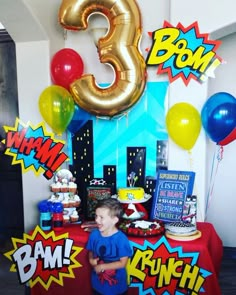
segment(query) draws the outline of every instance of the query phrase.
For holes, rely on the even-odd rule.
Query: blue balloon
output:
[[[218,143],[229,135],[233,131],[236,126],[236,100],[234,96],[225,92],[220,92],[213,95],[207,100],[202,109],[201,114],[202,125],[210,139],[215,142]]]
[[[72,118],[72,119],[67,127],[67,128],[71,133],[73,135],[82,127],[84,126],[89,119],[91,119],[91,114],[82,109],[77,105],[75,103],[75,108],[73,117]]]

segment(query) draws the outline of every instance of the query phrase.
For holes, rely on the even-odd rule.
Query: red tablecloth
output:
[[[221,293],[218,281],[218,276],[220,268],[223,251],[222,242],[215,230],[212,224],[204,222],[196,224],[198,229],[201,233],[201,237],[192,241],[178,241],[167,238],[165,239],[172,250],[176,248],[181,249],[182,253],[182,257],[187,256],[188,253],[197,254],[196,262],[199,269],[205,270],[206,277],[202,286],[204,288],[199,290],[199,292],[194,293],[183,291],[177,294],[193,294],[220,295]],[[90,267],[88,263],[87,251],[84,249],[89,235],[90,234],[86,232],[78,225],[71,225],[73,224],[64,227],[63,231],[57,234],[69,233],[69,238],[73,240],[75,245],[83,248],[83,250],[78,254],[76,259],[79,261],[82,266],[74,269],[75,278],[63,278],[64,286],[62,286],[53,282],[47,291],[42,285],[37,284],[31,288],[31,295],[43,295],[47,294],[54,295],[62,295],[66,294],[71,295],[76,295],[80,294],[87,295],[91,295],[90,276]],[[134,243],[140,245],[141,247],[148,241],[149,244],[154,245],[164,237],[162,236],[156,236],[147,238],[129,237],[131,244]],[[129,287],[129,295],[148,294],[152,294],[154,293],[143,293],[136,287]],[[155,289],[153,285],[153,289],[156,294],[162,294],[162,290]],[[168,290],[168,286],[167,289],[170,295],[174,295],[173,290]],[[157,249],[159,258],[162,255],[160,249]]]

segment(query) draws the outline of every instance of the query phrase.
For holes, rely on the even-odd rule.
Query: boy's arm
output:
[[[100,263],[94,266],[94,269],[96,273],[100,273],[105,271],[108,270],[114,270],[122,268],[125,268],[128,261],[128,257],[121,257],[120,260],[108,263]]]
[[[99,258],[98,257],[96,258],[93,257],[93,255],[92,251],[89,251],[88,255],[89,259],[89,262],[92,267],[95,267],[98,263]]]

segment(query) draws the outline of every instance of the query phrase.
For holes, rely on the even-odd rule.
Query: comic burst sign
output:
[[[200,294],[201,292],[205,293],[204,287],[204,283],[206,280],[212,273],[200,267],[198,264],[199,252],[184,252],[182,246],[172,248],[165,236],[162,236],[154,245],[147,240],[144,241],[143,245],[130,241],[133,251],[133,256],[129,259],[127,267],[128,281],[131,287],[138,288],[140,295],[153,295],[157,294],[164,295],[175,295]]]
[[[75,246],[73,240],[68,238],[68,233],[58,235],[53,231],[46,233],[39,228],[37,225],[32,234],[24,234],[23,239],[16,238],[12,238],[14,249],[4,254],[4,255],[13,262],[10,271],[14,272],[18,272],[19,281],[22,284],[28,283],[31,288],[38,283],[42,285],[47,291],[53,282],[62,286],[63,286],[63,278],[75,278],[74,269],[82,266],[77,260],[77,256],[83,249],[83,248]]]
[[[197,80],[198,82],[202,82],[206,81],[208,77],[214,77],[214,70],[221,64],[222,60],[216,53],[217,50],[221,43],[220,41],[213,41],[208,39],[208,34],[200,34],[199,32],[198,23],[196,22],[185,28],[181,23],[178,23],[177,27],[174,27],[166,21],[165,21],[162,29],[157,30],[149,34],[152,38],[153,42],[150,50],[148,50],[148,55],[146,60],[146,64],[152,66],[156,65],[158,68],[157,73],[162,74],[167,73],[169,77],[170,82],[172,82],[178,78],[182,78],[183,82],[187,86],[191,79]]]
[[[65,143],[62,141],[54,139],[54,133],[48,133],[43,122],[39,123],[37,126],[33,126],[29,121],[26,125],[17,118],[16,119],[14,127],[4,126],[4,130],[6,131],[6,139],[4,140],[6,149],[5,154],[13,157],[12,164],[21,164],[22,169],[23,173],[33,169],[36,175],[37,175],[44,171],[45,178],[50,179],[53,177],[54,173],[69,157],[62,151],[64,147]]]

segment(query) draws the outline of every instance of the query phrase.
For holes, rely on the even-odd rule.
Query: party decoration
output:
[[[223,146],[228,144],[235,140],[236,140],[236,126],[231,133],[230,131],[230,134],[228,135],[222,140],[217,143],[222,146]]]
[[[82,127],[84,126],[89,119],[91,119],[91,114],[87,112],[82,109],[76,104],[75,105],[74,113],[72,119],[67,128],[71,133],[73,135]]]
[[[92,186],[102,186],[107,185],[106,181],[103,179],[93,179],[89,181],[89,185]]]
[[[181,295],[206,293],[205,287],[208,280],[212,273],[208,269],[202,268],[200,261],[199,263],[200,252],[187,252],[182,245],[177,247],[172,248],[164,234],[162,237],[155,242],[150,242],[146,238],[142,244],[130,240],[130,244],[133,250],[133,255],[129,260],[127,266],[127,275],[129,286],[138,288],[138,294],[160,294],[164,295],[177,294]]]
[[[64,278],[68,278],[75,279],[74,269],[77,268],[82,267],[81,263],[76,258],[83,248],[74,245],[74,241],[68,237],[69,233],[57,234],[53,230],[46,233],[37,226],[36,226],[33,232],[29,234],[24,233],[22,239],[16,238],[12,238],[14,249],[3,254],[13,263],[11,270],[13,272],[18,272],[18,277],[21,284],[27,283],[31,287],[39,283],[45,290],[49,289],[52,283],[64,286]]]
[[[191,79],[197,80],[199,82],[205,82],[208,77],[214,77],[214,70],[220,65],[222,61],[220,57],[216,55],[216,51],[221,43],[218,39],[217,41],[208,40],[208,34],[199,34],[198,22],[195,22],[186,28],[179,22],[176,28],[166,21],[164,21],[163,29],[159,29],[149,34],[153,38],[153,43],[146,60],[147,65],[157,65],[158,69],[157,73],[159,74],[168,73],[170,82],[174,82],[177,78],[181,78],[187,87]]]
[[[86,133],[83,127],[78,131],[72,139],[70,158],[74,159],[74,163],[70,166],[73,171],[77,171],[77,163],[85,169],[78,179],[78,185],[83,188],[90,174],[97,178],[105,178],[109,174],[109,179],[110,183],[116,183],[117,187],[127,187],[127,175],[138,167],[133,165],[135,158],[144,164],[142,167],[146,166],[145,170],[135,170],[139,178],[135,185],[145,186],[144,180],[151,176],[155,179],[158,164],[155,155],[164,149],[159,149],[158,141],[163,140],[167,140],[168,136],[165,124],[165,100],[169,84],[166,80],[161,82],[147,82],[147,87],[141,100],[133,107],[133,111],[129,113],[128,118],[124,116],[118,120],[101,120],[94,116],[86,124]],[[140,147],[148,146],[148,150],[143,157],[139,157],[137,153],[141,150]],[[125,164],[129,156],[130,158],[129,165],[127,171]],[[113,160],[117,158],[117,154],[119,159],[115,164]],[[150,182],[155,183],[150,180],[148,185],[150,188]],[[134,147],[138,146],[138,152]],[[161,153],[158,159],[162,158]]]
[[[67,89],[68,91],[70,88],[70,84],[82,76],[84,68],[84,66],[83,61],[81,57],[75,50],[69,48],[65,48],[60,50],[53,56],[50,67],[51,71],[51,78],[54,84],[61,86]]]
[[[191,104],[187,103],[177,103],[170,108],[167,114],[166,118],[166,122],[167,130],[169,135],[175,143],[184,149],[189,150],[193,147],[199,135],[201,128],[201,118],[199,113]]]
[[[39,98],[39,109],[42,116],[47,123],[52,129],[56,134],[61,135],[65,131],[73,116],[74,112],[74,102],[73,98],[69,92],[64,87],[53,85],[46,88],[41,94]]]
[[[158,170],[157,175],[157,179],[155,191],[154,193],[151,211],[151,219],[156,219],[161,220],[167,222],[180,222],[186,220],[188,217],[189,210],[184,210],[186,203],[187,196],[192,196],[194,186],[195,178],[195,172],[191,171],[165,170]]]
[[[205,220],[207,219],[207,215],[210,204],[213,198],[216,180],[217,180],[217,176],[219,169],[220,163],[223,159],[224,152],[224,148],[223,145],[216,145],[216,147],[215,152],[213,156],[211,168],[211,172],[210,176],[208,189],[206,197],[205,218]]]
[[[236,101],[235,97],[228,93],[224,92],[218,92],[211,96],[204,104],[201,112],[201,116],[202,124],[209,138],[215,143],[225,145],[236,139],[235,133],[236,123]]]
[[[88,26],[88,18],[93,13],[102,13],[107,17],[109,24],[109,28],[105,37],[98,40],[98,50],[101,63],[106,63],[112,66],[114,70],[115,76],[113,83],[106,88],[102,88],[97,85],[94,76],[90,74],[83,76],[71,84],[70,90],[75,100],[80,107],[95,115],[112,117],[122,113],[133,106],[139,99],[144,90],[146,82],[146,67],[144,59],[139,50],[139,43],[142,29],[141,24],[141,15],[135,0],[122,0],[118,1],[112,0],[103,1],[89,0],[64,0],[61,5],[59,12],[59,19],[60,23],[64,28],[72,30],[85,30]]]
[[[130,187],[134,187],[136,182],[138,179],[138,177],[135,172],[132,171],[128,176],[127,179],[128,177],[128,182]]]
[[[12,164],[21,164],[22,170],[24,173],[32,169],[37,176],[42,172],[44,172],[43,176],[47,179],[51,179],[53,177],[54,173],[69,157],[62,151],[64,147],[65,143],[62,141],[54,139],[54,134],[46,132],[44,122],[42,122],[36,126],[33,126],[29,121],[26,125],[17,118],[14,127],[4,126],[4,129],[6,133],[6,137],[5,144],[6,149],[5,154],[13,157]]]

